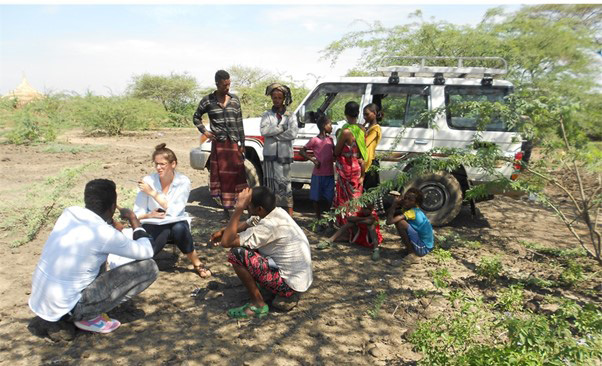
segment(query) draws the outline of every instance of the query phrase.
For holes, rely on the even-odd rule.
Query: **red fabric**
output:
[[[294,290],[291,289],[281,276],[279,270],[270,268],[268,259],[262,256],[256,251],[255,251],[240,247],[229,252],[228,257],[229,262],[246,268],[257,283],[261,286],[275,294],[284,297],[289,297],[294,294]]]
[[[374,244],[370,242],[370,239],[368,231],[368,225],[364,224],[357,224],[358,229],[355,234],[350,241],[361,246],[370,248],[374,248]],[[382,243],[383,239],[380,229],[378,216],[375,210],[370,213],[375,219],[375,230],[377,237],[379,246]],[[365,216],[359,213],[358,214],[359,217],[363,217]]]
[[[237,142],[228,139],[224,142],[212,141],[212,147],[210,163],[210,191],[212,196],[225,208],[233,208],[239,192],[248,187],[246,180],[246,176],[244,166],[244,161],[242,155],[239,151]]]
[[[361,171],[361,167],[358,159],[359,151],[355,142],[352,147],[345,145],[340,156],[338,156],[335,163],[335,167],[338,177],[336,184],[335,196],[333,205],[334,209],[344,206],[352,199],[361,196],[364,187],[360,183]],[[355,215],[356,210],[353,210],[343,215],[337,215],[337,224],[341,226],[347,223],[347,216]]]

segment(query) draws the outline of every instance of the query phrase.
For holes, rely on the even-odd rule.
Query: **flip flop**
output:
[[[193,265],[194,268],[198,275],[203,279],[213,276],[211,270],[207,268],[202,265],[196,266]]]
[[[258,308],[248,303],[240,307],[230,308],[227,313],[228,316],[235,319],[246,319],[252,317],[244,311],[248,308],[254,313],[253,317],[257,318],[261,318],[268,315],[269,311],[269,306],[267,305]]]

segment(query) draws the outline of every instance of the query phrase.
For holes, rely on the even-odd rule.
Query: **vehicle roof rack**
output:
[[[458,57],[436,56],[387,56],[382,59],[381,64],[391,64],[391,60],[415,61],[410,65],[392,65],[377,68],[377,71],[382,72],[385,76],[394,72],[401,77],[405,76],[416,77],[434,77],[438,74],[448,78],[482,78],[486,77],[495,78],[506,74],[508,69],[506,60],[500,57]],[[495,64],[499,65],[498,68],[465,66],[465,61],[472,63],[478,62]],[[455,62],[457,66],[439,66],[427,65],[441,60],[451,60]]]

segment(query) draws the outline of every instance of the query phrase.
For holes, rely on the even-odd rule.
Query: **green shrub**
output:
[[[502,263],[498,257],[483,257],[477,266],[476,271],[478,275],[487,279],[488,280],[492,280],[500,277],[500,273],[502,272]]]
[[[581,265],[572,260],[568,260],[566,268],[562,271],[559,277],[559,282],[564,285],[570,287],[584,279],[583,273],[583,269]]]
[[[502,290],[501,291],[498,297],[496,304],[497,307],[504,311],[517,311],[522,309],[523,301],[523,287],[520,285],[511,285],[510,287]]]
[[[38,142],[46,142],[55,141],[57,134],[57,130],[56,126],[48,116],[33,113],[27,109],[21,109],[12,116],[13,120],[13,127],[6,135],[8,142],[14,144],[30,144]]]
[[[86,98],[75,108],[74,113],[81,118],[81,122],[87,133],[94,134],[98,134],[117,135],[126,130],[141,130],[151,128],[155,128],[166,122],[167,118],[167,112],[157,103],[152,101],[140,99],[120,97],[97,97],[91,96]]]
[[[424,355],[418,365],[450,366],[481,365],[592,365],[602,357],[602,311],[591,303],[582,306],[572,301],[564,301],[554,315],[520,314],[513,315],[494,311],[477,298],[471,298],[460,291],[453,291],[456,304],[447,314],[420,323],[415,331],[410,335],[409,340]],[[516,297],[516,292],[510,297]]]
[[[480,276],[485,278],[489,280],[492,280],[499,277],[501,272],[503,268],[502,264],[498,257],[483,257],[479,263],[476,268],[476,273]]]

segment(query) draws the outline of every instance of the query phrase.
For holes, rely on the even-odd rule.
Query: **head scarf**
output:
[[[278,83],[273,83],[269,85],[268,85],[266,89],[265,95],[267,96],[271,96],[271,95],[274,90],[278,90],[282,92],[284,96],[284,100],[283,104],[285,107],[289,106],[292,102],[292,97],[290,89],[288,86]]]
[[[367,155],[365,140],[365,134],[361,127],[357,124],[351,124],[347,123],[336,132],[338,138],[341,132],[345,129],[349,129],[354,136],[357,145],[361,155],[362,159],[366,159]]]

